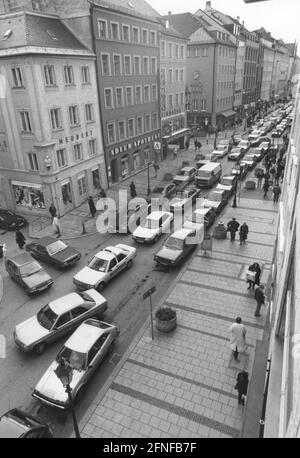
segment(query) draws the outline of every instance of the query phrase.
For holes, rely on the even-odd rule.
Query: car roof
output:
[[[20,410],[15,408],[7,412],[1,417],[0,422],[0,438],[16,438],[21,436],[32,428],[32,427],[43,426],[39,421],[30,415]]]
[[[180,170],[182,171],[190,171],[196,169],[193,167],[185,167]]]
[[[36,262],[29,253],[25,252],[23,253],[18,255],[12,258],[9,258],[9,260],[19,267],[21,267],[27,264],[34,262]]]
[[[103,259],[104,260],[109,261],[115,258],[115,256],[114,254],[103,250],[97,253],[96,253],[94,257],[99,259]]]
[[[51,244],[57,241],[58,240],[54,238],[49,236],[46,236],[38,240],[38,244],[42,246],[46,247]]]
[[[197,209],[193,211],[193,214],[196,214],[205,216],[208,212],[212,210],[211,207],[207,207],[205,208]]]
[[[85,302],[84,301],[81,296],[77,293],[71,293],[67,295],[53,301],[49,302],[49,306],[53,311],[55,314],[60,315],[69,311],[78,306],[83,304]]]
[[[95,320],[87,320],[79,326],[76,330],[67,341],[64,346],[74,351],[77,351],[81,353],[87,353],[95,343],[109,328],[114,327],[107,325],[104,329],[92,323],[99,323]]]
[[[159,220],[162,216],[166,214],[166,215],[170,216],[173,215],[169,212],[161,211],[155,211],[157,212],[153,212],[149,215],[148,215],[146,219],[153,220]]]
[[[229,179],[234,180],[236,177],[232,175],[225,175],[221,177],[221,181],[223,179]]]
[[[190,234],[194,232],[194,230],[193,229],[189,229],[183,228],[173,233],[170,237],[173,237],[180,240],[185,240]]]

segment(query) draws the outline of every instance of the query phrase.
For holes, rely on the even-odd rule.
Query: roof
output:
[[[173,14],[170,16],[164,16],[165,18],[169,18],[171,26],[173,27],[185,37],[189,38],[194,32],[198,30],[201,26],[199,22],[195,16],[191,13],[185,13],[181,14]]]
[[[81,296],[77,293],[72,293],[67,295],[53,301],[49,303],[49,307],[58,315],[69,311],[73,309],[73,308],[83,304],[85,302],[84,301]]]
[[[207,207],[205,208],[203,208],[194,210],[193,214],[201,215],[205,216],[211,209],[212,208]]]
[[[92,324],[96,320],[88,320],[80,325],[77,329],[68,340],[65,344],[65,347],[69,348],[75,351],[82,353],[87,353],[95,343],[101,335],[105,333],[107,329],[103,329],[99,327]]]
[[[96,252],[95,257],[99,259],[103,259],[109,261],[115,258],[115,255],[106,251],[101,251],[97,253]]]
[[[10,260],[20,267],[24,265],[29,263],[36,262],[29,253],[25,252],[23,253],[16,256],[17,257],[10,258]]]
[[[135,16],[141,17],[147,17],[156,20],[162,16],[148,3],[144,0],[92,0],[95,6],[101,6],[105,8],[110,8],[114,10]]]
[[[0,41],[0,50],[12,48],[29,46],[33,47],[56,48],[78,50],[88,50],[65,25],[60,19],[45,16],[41,16],[25,12],[27,13],[20,13],[6,17],[0,17]],[[11,35],[5,40],[3,40],[3,36],[8,30],[12,31]]]
[[[155,211],[157,212],[153,212],[149,215],[148,215],[146,219],[151,220],[159,220],[162,216],[166,214],[167,215],[171,215],[169,216],[173,215],[169,212],[161,211]]]
[[[185,240],[186,238],[187,237],[194,232],[192,229],[186,229],[184,228],[177,231],[172,234],[171,233],[171,237],[175,238],[179,240]]]

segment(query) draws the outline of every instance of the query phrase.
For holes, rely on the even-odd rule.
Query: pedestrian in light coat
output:
[[[235,361],[239,362],[238,356],[240,352],[242,352],[246,350],[246,327],[242,324],[242,320],[240,317],[236,318],[236,322],[231,325],[229,329],[230,339],[230,345]]]
[[[54,232],[57,234],[57,238],[59,238],[61,236],[60,225],[59,221],[57,216],[56,215],[53,219],[53,223],[52,224]]]

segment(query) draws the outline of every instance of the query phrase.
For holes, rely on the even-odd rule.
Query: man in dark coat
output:
[[[52,202],[49,208],[49,212],[52,218],[53,221],[53,218],[57,215],[57,211],[56,208]]]
[[[137,196],[136,189],[134,182],[132,181],[130,185],[130,191],[132,200],[133,199]]]
[[[236,220],[236,218],[234,218],[228,223],[227,228],[227,230],[230,232],[231,236],[231,242],[234,242],[235,240],[236,233],[238,230],[240,226],[240,225]]]
[[[258,286],[257,286],[255,290],[254,297],[257,303],[256,311],[255,312],[255,316],[257,317],[261,316],[260,313],[261,307],[265,302],[265,295],[263,291],[264,290],[264,286],[262,285]]]
[[[237,380],[237,384],[236,382],[235,388],[238,392],[238,402],[239,406],[240,404],[244,405],[245,403],[244,396],[248,395],[247,394],[248,386],[249,385],[248,372],[244,371],[239,373],[238,372]]]
[[[266,180],[263,186],[264,194],[264,196],[262,197],[266,198],[268,193],[268,191],[270,186],[268,181]]]
[[[25,237],[21,231],[17,229],[16,232],[16,242],[20,249],[23,249],[26,241]]]
[[[249,228],[247,224],[246,223],[242,223],[244,224],[240,227],[240,245],[245,244],[246,242],[249,231]]]
[[[274,203],[278,203],[281,192],[281,189],[279,185],[278,184],[273,187],[274,201]]]
[[[94,219],[96,213],[96,209],[92,196],[90,196],[88,202],[89,207],[90,211],[91,214]]]

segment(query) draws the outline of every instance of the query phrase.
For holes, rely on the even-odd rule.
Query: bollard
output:
[[[83,220],[82,223],[82,235],[88,234],[87,233],[85,226],[85,222],[87,221]]]

